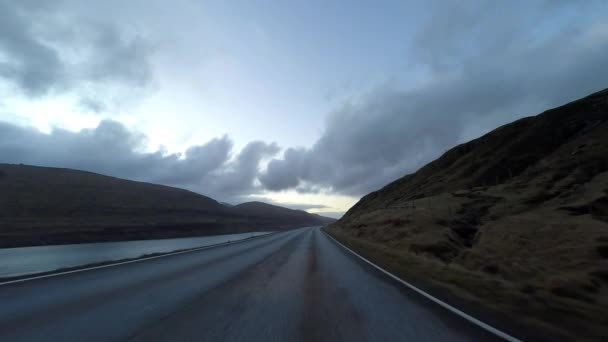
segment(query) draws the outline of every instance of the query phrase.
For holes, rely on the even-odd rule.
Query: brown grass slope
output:
[[[335,224],[328,231],[401,275],[447,292],[451,297],[512,318],[523,326],[564,339],[600,339],[608,334],[608,89],[535,116],[521,119],[501,127],[479,138],[456,147],[414,173],[406,176],[364,197]]]
[[[255,220],[233,207],[225,206],[210,198],[190,191],[154,184],[130,181],[88,172],[67,169],[4,164],[0,164],[0,247],[43,244],[159,238],[231,233],[258,230],[279,230],[319,224],[318,218],[310,214],[283,208],[284,215],[276,215],[271,212],[258,213]]]

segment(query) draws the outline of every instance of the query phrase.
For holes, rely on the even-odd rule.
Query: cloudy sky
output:
[[[454,145],[476,137],[497,126],[608,87],[608,1],[447,1],[350,1],[316,0],[298,1],[113,0],[101,1],[73,0],[0,0],[0,162],[75,168],[131,179],[155,182],[186,188],[231,203],[259,199],[336,216],[356,202],[360,197],[416,169]]]

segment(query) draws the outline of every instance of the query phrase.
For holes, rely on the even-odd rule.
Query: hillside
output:
[[[154,184],[130,181],[77,170],[19,165],[0,164],[0,243],[0,247],[93,241],[107,241],[158,238],[216,234],[263,230],[278,230],[321,224],[317,216],[303,212],[283,208],[280,215],[267,211],[256,212],[253,220],[252,213],[246,213],[235,207],[226,206],[212,199],[190,191]]]
[[[422,168],[364,197],[336,223],[328,228],[329,232],[371,258],[405,277],[430,288],[437,288],[449,298],[477,305],[484,310],[506,315],[519,324],[566,339],[575,337],[593,339],[608,335],[608,92],[604,90],[584,98],[535,116],[521,119],[501,127],[477,139],[455,147]]]
[[[279,219],[287,224],[310,225],[311,220],[315,222],[314,225],[325,225],[335,222],[336,220],[314,214],[310,214],[301,210],[294,210],[261,202],[254,201],[240,204],[233,207],[234,210],[248,217],[248,219],[253,221],[262,226],[269,220],[274,220]]]

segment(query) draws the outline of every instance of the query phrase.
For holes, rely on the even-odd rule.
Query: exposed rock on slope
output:
[[[335,235],[406,277],[418,279],[424,283],[451,289],[457,296],[507,314],[561,336],[595,338],[608,335],[608,182],[608,89],[533,117],[528,117],[498,128],[482,137],[456,147],[414,173],[406,176],[363,198],[328,230]]]

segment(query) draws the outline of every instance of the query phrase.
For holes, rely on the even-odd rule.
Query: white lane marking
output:
[[[246,238],[238,240],[205,246],[195,248],[176,252],[171,252],[157,256],[145,257],[133,260],[113,263],[105,265],[91,267],[43,275],[13,280],[0,283],[0,286],[11,284],[20,283],[40,279],[53,277],[92,270],[112,267],[127,264],[146,261],[175,255],[194,252],[206,249],[239,243],[247,241],[251,241],[263,237],[265,237],[279,233],[279,231],[261,235],[250,238]]]
[[[414,291],[441,306],[455,314],[484,329],[489,332],[511,342],[520,342],[522,341],[477,319],[450,305],[436,298],[424,291],[407,282],[379,266],[357,253],[334,238],[322,229],[321,229],[324,234],[336,243],[356,256],[367,263],[390,277]]]

